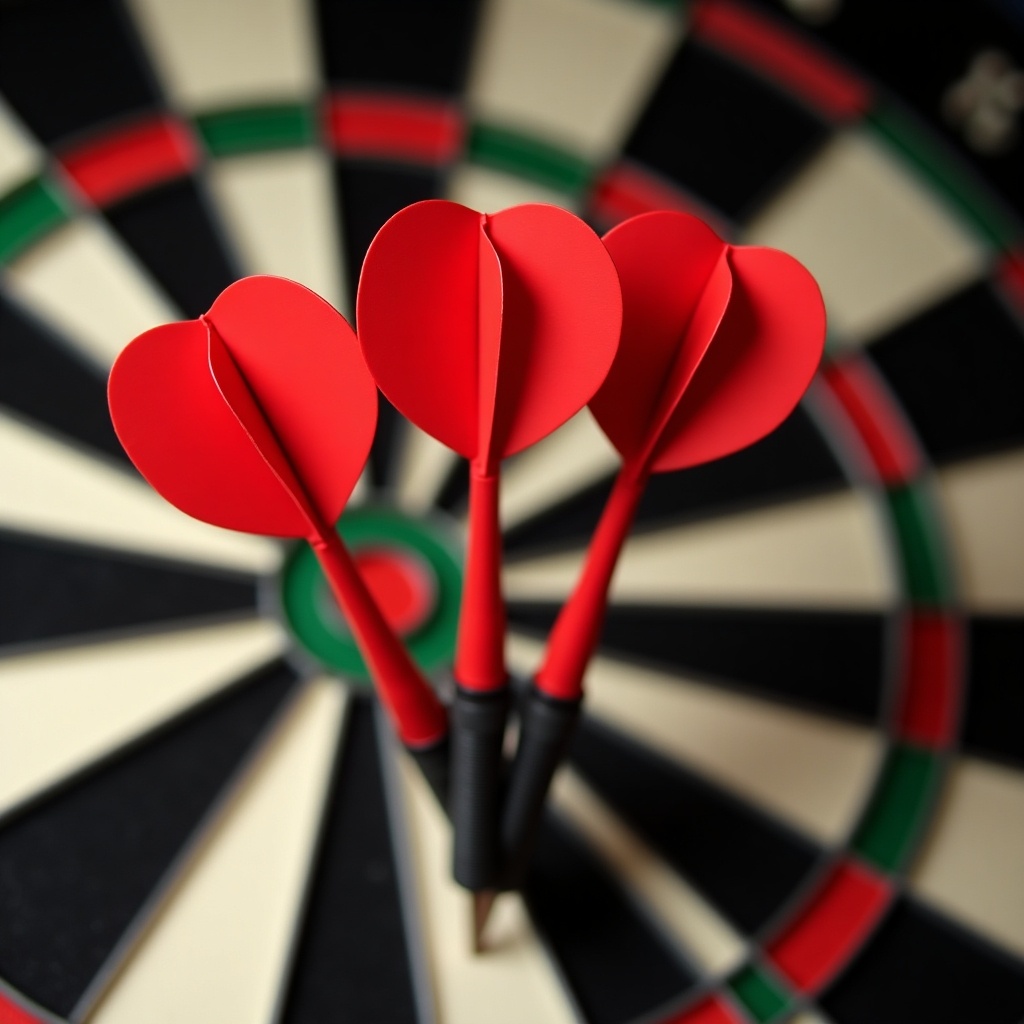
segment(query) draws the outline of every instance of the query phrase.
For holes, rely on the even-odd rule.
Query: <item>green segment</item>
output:
[[[56,185],[40,177],[26,183],[0,198],[0,263],[9,262],[29,246],[69,217],[68,206],[61,192]]]
[[[914,603],[924,605],[942,605],[951,599],[952,587],[949,570],[943,555],[943,547],[937,524],[922,490],[914,485],[888,490],[887,497],[898,537],[905,586]]]
[[[582,193],[589,184],[596,169],[582,158],[547,143],[505,128],[478,123],[471,128],[468,146],[469,159],[477,163],[531,180],[551,188],[574,196]]]
[[[196,127],[210,153],[217,158],[236,154],[308,146],[316,140],[316,124],[312,107],[300,104],[281,104],[211,112],[196,117]]]
[[[788,1007],[789,1001],[788,995],[773,978],[763,971],[752,965],[748,965],[730,980],[729,985],[735,995],[756,1020],[762,1024],[773,1019]]]
[[[427,521],[410,519],[398,511],[380,506],[347,510],[338,524],[338,531],[353,552],[362,547],[382,547],[405,552],[425,563],[436,583],[436,605],[428,621],[404,639],[411,655],[426,673],[451,662],[455,648],[462,576],[457,546],[440,525]],[[285,618],[301,647],[321,663],[355,681],[369,683],[369,673],[349,631],[337,609],[329,587],[310,546],[298,545],[286,564],[280,583],[280,595]]]
[[[882,103],[869,114],[868,123],[885,141],[910,163],[919,174],[929,181],[964,218],[989,242],[1004,248],[1015,240],[1016,232],[1011,218],[996,205],[966,171],[962,169],[909,117],[890,104]]]
[[[853,841],[852,847],[866,859],[889,873],[899,869],[909,852],[919,826],[928,809],[929,798],[938,775],[939,762],[935,755],[927,751],[902,745],[890,751],[875,793]]]

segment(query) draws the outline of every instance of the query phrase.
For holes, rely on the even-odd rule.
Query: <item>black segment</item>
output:
[[[709,901],[744,933],[755,933],[783,904],[814,866],[819,853],[812,844],[765,814],[749,806],[614,729],[584,715],[570,753],[571,763],[595,790],[664,860],[705,894]]]
[[[696,983],[694,974],[637,905],[631,901],[605,868],[570,829],[549,815],[542,829],[525,891],[531,914],[555,956],[588,1024],[624,1024],[682,995]]]
[[[1024,25],[1019,0],[993,0],[970,4],[959,0],[934,0],[928,4],[927,18],[922,20],[920,6],[909,0],[868,0],[830,5],[798,5],[786,0],[755,0],[816,36],[823,44],[893,90],[946,144],[988,179],[1019,214],[1024,215],[1024,138],[1019,113],[1008,119],[1009,133],[993,146],[979,147],[969,141],[968,123],[963,117],[950,117],[944,101],[951,86],[962,80],[978,54],[988,50],[1003,54],[1011,68],[1024,69]],[[807,17],[813,24],[801,23],[798,15],[824,9],[824,17]],[[989,93],[990,112],[998,107],[998,84]],[[987,120],[983,111],[977,118]]]
[[[30,644],[121,630],[142,625],[171,624],[232,613],[256,613],[256,584],[251,579],[118,553],[113,551],[67,545],[31,536],[0,532],[0,577],[5,581],[0,593],[0,646]]]
[[[822,611],[691,607],[617,604],[608,609],[600,647],[607,655],[706,680],[713,685],[738,688],[827,713],[866,722],[877,721],[883,696],[885,641],[883,616],[866,613]],[[546,636],[561,606],[553,602],[509,602],[509,623],[532,634]]]
[[[294,673],[278,662],[151,737],[30,808],[0,828],[0,976],[14,988],[63,1018],[77,1008],[80,1000],[127,932],[155,908],[147,906],[196,837],[206,818],[296,684]]]
[[[156,106],[159,101],[130,25],[117,0],[6,0],[0,4],[0,91],[27,125],[44,143],[50,144],[86,129],[123,116],[140,113]]]
[[[435,505],[440,509],[451,513],[464,511],[468,502],[469,486],[469,461],[459,457],[452,465],[435,499]]]
[[[433,0],[429,4],[418,0],[317,0],[316,9],[325,76],[331,83],[358,86],[383,85],[390,89],[408,88],[440,93],[456,93],[463,82],[476,16],[477,0]]]
[[[207,310],[219,293],[238,276],[194,182],[189,179],[180,179],[133,196],[107,209],[107,217],[170,297],[187,317],[196,317]]]
[[[378,419],[368,462],[369,480],[375,489],[384,489],[396,485],[397,458],[400,441],[407,436],[408,432],[405,428],[407,422],[383,394],[378,391]]]
[[[931,458],[939,463],[1024,444],[1024,332],[986,283],[978,283],[943,301],[874,342],[867,350],[894,392]]]
[[[357,1021],[361,1024],[388,1024],[418,1020],[392,837],[390,833],[372,700],[355,696],[350,701],[348,725],[332,783],[318,857],[281,1024],[321,1024],[326,1021]]]
[[[776,431],[749,448],[716,461],[678,472],[653,475],[636,514],[635,531],[734,512],[798,498],[846,486],[844,473],[808,414],[799,407]],[[612,484],[609,476],[515,526],[506,533],[504,543],[509,560],[531,556],[537,552],[587,544],[593,532]]]
[[[964,748],[971,753],[1006,761],[1015,766],[1024,768],[1024,616],[977,616],[969,619],[969,679],[962,737]]]
[[[834,1024],[983,1024],[1018,1024],[1024,1014],[1024,964],[1001,953],[934,912],[908,899],[902,899],[867,946],[820,1002]]]
[[[825,124],[796,101],[755,74],[700,43],[686,41],[672,59],[626,145],[624,155],[663,174],[731,218],[742,221],[818,147],[829,133]]]
[[[514,758],[510,768],[501,816],[501,842],[504,861],[502,883],[505,888],[519,888],[531,859],[542,820],[546,798],[555,772],[564,760],[579,718],[581,699],[569,700],[552,699],[531,685],[518,701],[519,733]]]
[[[37,321],[0,296],[0,404],[78,442],[125,461],[126,457],[114,433],[107,408],[105,375],[50,332]]]

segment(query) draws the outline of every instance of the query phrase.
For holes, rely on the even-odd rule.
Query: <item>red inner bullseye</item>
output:
[[[390,626],[400,635],[407,635],[422,626],[431,615],[435,601],[435,582],[428,568],[416,559],[404,552],[384,547],[366,547],[353,552],[353,558],[363,579]]]

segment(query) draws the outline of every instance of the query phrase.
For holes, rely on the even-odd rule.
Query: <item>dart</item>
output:
[[[589,401],[607,374],[619,340],[621,297],[614,265],[597,236],[578,218],[559,208],[530,203],[487,216],[449,201],[426,201],[402,210],[381,227],[364,261],[357,299],[357,327],[367,362],[382,392],[408,419],[470,462],[468,549],[455,664],[456,693],[453,714],[451,810],[455,829],[454,872],[457,882],[478,894],[493,887],[499,870],[498,820],[503,768],[501,753],[508,702],[504,649],[505,613],[500,583],[501,551],[498,510],[500,462],[549,435]]]
[[[600,637],[612,577],[649,475],[696,466],[747,447],[775,429],[792,411],[812,380],[824,347],[825,309],[815,280],[799,262],[778,250],[728,245],[698,218],[683,213],[660,211],[634,217],[613,228],[603,239],[619,274],[623,298],[623,325],[620,349],[605,382],[589,404],[593,415],[623,460],[593,537],[577,585],[555,620],[541,667],[523,702],[521,736],[511,773],[502,824],[507,886],[517,886],[526,867],[552,776],[566,751],[580,710],[584,673]]]
[[[351,327],[332,306],[304,287],[288,280],[266,276],[245,278],[226,288],[200,319],[163,325],[143,333],[125,348],[113,366],[108,385],[109,407],[118,438],[142,475],[169,502],[196,519],[233,530],[308,540],[352,629],[397,732],[443,803],[447,786],[447,719],[445,709],[380,612],[335,527],[368,456],[376,421],[377,394]]]

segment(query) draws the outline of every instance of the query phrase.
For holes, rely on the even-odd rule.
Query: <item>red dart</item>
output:
[[[825,336],[825,311],[820,292],[811,274],[794,258],[777,250],[729,245],[698,219],[685,213],[658,211],[631,218],[610,231],[603,239],[620,275],[624,304],[622,342],[613,367],[589,407],[624,461],[588,551],[579,583],[557,619],[536,685],[553,698],[575,699],[581,692],[583,674],[601,631],[608,586],[649,474],[677,470],[717,459],[754,443],[779,426],[801,399],[820,362]]]
[[[111,372],[107,394],[116,434],[139,471],[162,496],[187,514],[215,525],[247,532],[305,539],[313,546],[335,595],[351,626],[401,738],[413,751],[437,747],[447,735],[446,711],[382,616],[333,526],[342,512],[368,456],[376,423],[377,393],[351,327],[332,306],[299,284],[275,277],[250,277],[230,285],[200,319],[159,326],[140,335],[121,353]]]
[[[380,229],[364,261],[357,299],[357,325],[367,362],[385,396],[412,422],[471,462],[467,562],[455,667],[458,692],[455,708],[452,808],[456,829],[455,872],[458,881],[476,891],[490,886],[497,868],[496,806],[507,695],[504,655],[505,611],[500,586],[501,549],[498,516],[499,462],[544,438],[584,406],[603,381],[617,348],[621,319],[621,299],[615,268],[597,236],[578,218],[559,208],[531,203],[487,216],[449,201],[426,201],[401,210]]]
[[[565,752],[579,710],[584,672],[600,637],[612,575],[649,476],[711,461],[754,443],[774,429],[790,414],[809,384],[820,360],[825,338],[825,312],[819,289],[810,274],[794,258],[773,249],[730,246],[696,217],[662,210],[631,218],[610,231],[603,239],[619,274],[624,301],[621,348],[604,383],[589,405],[597,420],[624,460],[592,540],[579,582],[554,623],[543,663],[522,709],[522,731],[503,817],[502,836],[509,882],[515,884],[524,869],[552,773]]]

